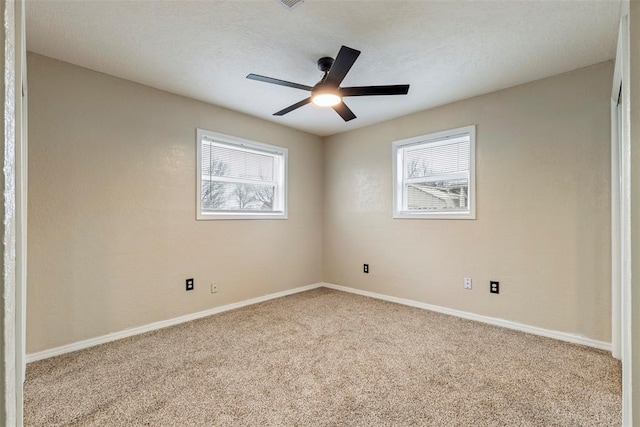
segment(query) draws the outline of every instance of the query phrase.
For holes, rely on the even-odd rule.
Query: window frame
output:
[[[287,195],[288,189],[287,183],[288,179],[288,149],[284,147],[268,144],[198,128],[197,127],[196,138],[196,220],[231,220],[240,219],[245,220],[260,219],[288,219],[288,199]],[[276,184],[274,191],[279,194],[282,200],[279,204],[281,209],[270,211],[203,211],[202,206],[202,143],[205,138],[212,142],[239,148],[249,151],[272,155],[280,165],[276,166],[277,179],[274,180]],[[228,180],[234,182],[233,178]]]
[[[393,210],[393,219],[476,219],[475,156],[476,134],[476,124],[427,134],[395,141],[392,142],[392,148]],[[445,144],[448,140],[469,135],[470,143],[469,170],[468,201],[469,209],[464,211],[444,211],[414,212],[403,209],[406,195],[403,189],[405,181],[403,159],[404,149],[411,146],[428,146]]]

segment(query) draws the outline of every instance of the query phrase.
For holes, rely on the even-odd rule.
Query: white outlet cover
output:
[[[467,289],[472,289],[472,279],[470,278],[464,278],[464,288]]]

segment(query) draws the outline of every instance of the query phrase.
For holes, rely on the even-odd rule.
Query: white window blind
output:
[[[394,217],[453,217],[470,218],[474,216],[473,207],[474,188],[473,187],[475,127],[467,127],[394,142],[394,165],[396,169],[394,191]]]
[[[199,163],[199,219],[240,218],[272,217],[285,216],[286,198],[285,186],[286,164],[286,149],[227,136],[206,131],[199,130],[198,135]]]

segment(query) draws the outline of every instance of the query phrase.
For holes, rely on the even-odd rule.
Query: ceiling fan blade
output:
[[[346,122],[356,118],[356,116],[343,101],[341,103],[336,105],[332,107],[343,119]]]
[[[309,86],[295,83],[278,79],[268,77],[254,74],[250,74],[245,77],[248,79],[274,84],[282,86],[294,88],[309,91],[311,91],[313,88]]]
[[[373,86],[351,87],[346,87],[340,89],[341,96],[345,97],[350,96],[367,96],[390,95],[406,95],[409,90],[409,85],[386,85],[384,86]]]
[[[275,116],[282,116],[303,106],[311,102],[311,97],[310,97],[288,107],[273,114]]]
[[[337,86],[339,86],[357,59],[361,52],[357,50],[344,46],[342,46],[335,60],[328,73],[325,81]]]

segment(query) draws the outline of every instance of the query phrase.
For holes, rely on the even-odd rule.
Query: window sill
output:
[[[447,213],[440,212],[428,213],[417,213],[397,212],[393,212],[393,219],[436,219],[459,220],[476,220],[475,212],[470,213],[466,212],[454,213],[453,212]]]
[[[285,213],[279,212],[277,213],[199,213],[196,219],[199,220],[266,220],[284,220],[288,219],[288,215]]]

